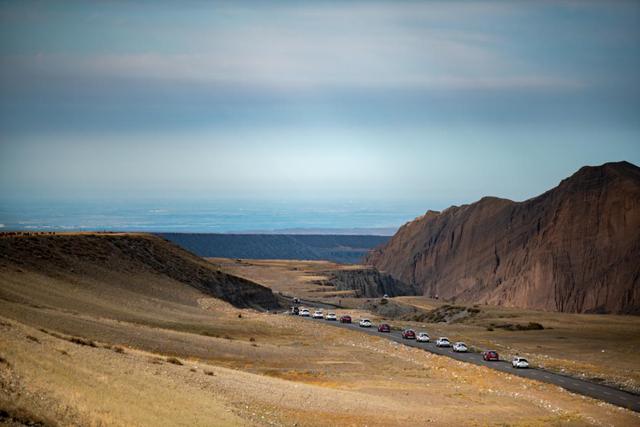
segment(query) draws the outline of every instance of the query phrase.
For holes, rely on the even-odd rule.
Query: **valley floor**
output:
[[[640,393],[640,317],[634,316],[577,314],[548,312],[481,305],[464,305],[420,296],[391,298],[387,307],[381,307],[378,299],[353,298],[346,291],[336,295],[331,287],[318,285],[326,276],[325,271],[360,267],[313,261],[247,260],[211,259],[225,270],[265,285],[283,294],[330,304],[339,304],[346,308],[336,313],[349,313],[368,317],[375,321],[384,319],[396,327],[411,327],[417,330],[427,330],[432,337],[445,336],[457,341],[463,341],[479,349],[496,349],[506,358],[517,354],[526,357],[537,366],[541,366],[554,371],[609,384],[636,393]],[[462,316],[454,321],[428,319],[426,314],[437,308],[442,308],[444,314],[462,310]],[[540,324],[545,329],[535,330],[518,330],[517,326],[527,327],[531,322]]]
[[[105,260],[87,262],[68,257],[69,268],[52,273],[29,264],[0,263],[0,422],[9,425],[205,425],[392,426],[396,425],[631,426],[640,424],[640,414],[568,392],[560,388],[410,348],[385,339],[312,322],[305,322],[292,316],[237,308],[151,269],[137,268],[123,253],[119,259],[109,258],[110,268],[102,268]]]

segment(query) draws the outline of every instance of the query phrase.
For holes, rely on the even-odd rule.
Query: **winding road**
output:
[[[337,322],[301,317],[304,321],[319,322],[329,325],[353,330],[385,338],[412,347],[421,349],[432,353],[450,357],[457,360],[478,365],[484,366],[511,374],[559,386],[569,391],[594,398],[640,413],[640,396],[626,391],[590,381],[567,376],[539,368],[517,369],[513,368],[510,362],[502,360],[491,362],[484,361],[481,354],[472,352],[464,353],[453,352],[451,348],[440,348],[435,345],[435,337],[431,337],[434,341],[426,343],[403,339],[400,331],[393,330],[389,333],[380,333],[375,326],[371,328],[360,328],[357,323],[345,324]]]

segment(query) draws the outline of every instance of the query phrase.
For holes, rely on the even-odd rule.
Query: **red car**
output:
[[[383,323],[378,326],[378,332],[381,332],[390,333],[391,329],[389,324]]]
[[[352,323],[352,319],[351,316],[347,315],[345,315],[340,317],[340,323]]]
[[[411,330],[412,329],[402,330],[402,338],[407,339],[416,339],[416,336],[415,331]]]
[[[482,353],[483,359],[483,360],[488,361],[499,361],[499,356],[497,352],[496,351],[488,350],[490,351],[485,351]]]

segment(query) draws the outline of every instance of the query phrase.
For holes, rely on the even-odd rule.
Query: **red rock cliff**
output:
[[[627,162],[620,162],[594,167],[584,167],[553,189],[535,198],[522,202],[488,197],[469,205],[451,207],[441,212],[430,212],[403,226],[389,242],[369,255],[367,262],[405,282],[418,285],[425,295],[453,298],[462,302],[491,304],[566,312],[593,312],[640,313],[640,168]]]

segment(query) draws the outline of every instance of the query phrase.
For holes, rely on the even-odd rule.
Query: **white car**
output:
[[[468,350],[468,348],[464,342],[457,342],[453,344],[452,348],[454,352],[467,352]]]
[[[429,335],[425,332],[419,332],[416,337],[416,341],[419,342],[429,342],[430,340],[430,339]]]
[[[309,309],[303,308],[302,307],[299,311],[298,315],[304,317],[308,317],[310,316],[310,312]]]
[[[323,319],[324,317],[323,312],[320,310],[316,310],[313,315],[313,319]]]
[[[336,314],[334,313],[329,313],[325,316],[325,320],[330,321],[336,321],[337,319]]]
[[[372,327],[372,322],[368,319],[361,319],[358,326],[368,328]]]
[[[529,363],[526,359],[522,357],[517,356],[513,358],[512,362],[512,366],[515,368],[527,368],[529,367]]]
[[[437,339],[436,344],[437,347],[451,347],[451,344],[448,338],[444,337],[441,337]]]

